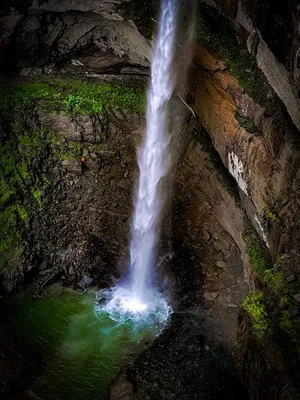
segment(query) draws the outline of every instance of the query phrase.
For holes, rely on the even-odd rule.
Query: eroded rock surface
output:
[[[72,75],[96,78],[102,74],[136,75],[147,76],[150,59],[150,47],[148,42],[129,21],[125,21],[113,11],[115,5],[110,2],[91,1],[84,4],[80,1],[66,2],[44,2],[34,1],[31,7],[27,9],[25,13],[20,12],[12,15],[0,16],[1,42],[1,68],[4,74],[18,71],[22,77],[34,77],[44,74],[50,75],[71,73]]]

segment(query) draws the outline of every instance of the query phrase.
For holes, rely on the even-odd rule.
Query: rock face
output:
[[[259,1],[217,0],[214,5],[225,17],[233,21],[237,30],[246,30],[246,35],[243,31],[243,38],[247,43],[249,51],[256,57],[257,64],[266,76],[270,84],[286,106],[295,124],[299,130],[299,116],[297,111],[299,108],[299,98],[298,94],[299,78],[299,68],[298,64],[300,43],[299,40],[299,9],[297,0],[290,0],[284,4],[268,0],[263,2]],[[211,5],[212,3],[208,1],[203,2]]]
[[[139,117],[121,114],[117,115],[108,113],[102,116],[101,125],[104,129],[101,130],[91,116],[80,116],[75,119],[66,116],[54,115],[39,115],[37,124],[52,131],[55,149],[66,143],[76,149],[54,154],[56,150],[49,148],[50,154],[43,162],[42,171],[47,174],[51,189],[51,199],[46,196],[45,201],[51,202],[47,208],[41,205],[39,210],[33,211],[28,221],[27,251],[23,254],[24,263],[4,273],[2,283],[4,290],[9,291],[24,283],[24,272],[28,269],[38,272],[43,283],[62,276],[66,279],[75,282],[85,273],[94,275],[92,271],[96,272],[96,276],[109,275],[121,253],[126,257],[127,243],[129,232],[129,220],[132,208],[132,190],[135,177],[135,147],[144,129],[144,123]],[[84,163],[80,160],[84,157]]]
[[[268,399],[300,399],[299,392],[292,382],[289,375],[283,371],[279,360],[273,352],[271,348],[265,349],[251,334],[251,324],[247,315],[240,316],[240,325],[237,340],[238,345],[235,353],[236,363],[240,371],[241,376],[244,380],[248,388],[251,398],[254,398],[252,393],[260,393],[261,398]],[[263,375],[260,371],[264,371]]]
[[[31,6],[26,11],[0,17],[1,54],[0,67],[5,74],[15,71],[19,71],[20,75],[25,77],[42,75],[65,74],[70,73],[75,76],[96,77],[100,74],[141,75],[147,75],[150,58],[150,48],[148,42],[138,31],[134,25],[114,13],[112,3],[107,1],[95,1],[84,3],[80,1],[64,2],[33,1]]]
[[[188,72],[187,102],[172,103],[174,133],[172,140],[176,169],[172,210],[165,216],[163,248],[170,250],[169,242],[173,242],[175,255],[169,263],[176,286],[178,313],[172,321],[170,329],[135,364],[136,379],[132,380],[127,370],[122,370],[110,393],[113,399],[163,399],[220,398],[219,393],[233,394],[232,386],[223,380],[224,370],[233,380],[233,387],[238,386],[231,355],[235,333],[238,329],[235,358],[242,380],[248,388],[250,399],[297,399],[300,388],[296,372],[299,368],[300,216],[299,65],[300,50],[299,7],[296,0],[286,2],[251,0],[202,0],[200,4],[193,47],[193,59]],[[7,255],[0,262],[2,292],[11,292],[35,280],[38,290],[57,280],[85,289],[89,282],[109,284],[111,272],[116,276],[121,266],[126,264],[133,191],[137,175],[135,149],[145,131],[143,101],[138,88],[147,81],[151,56],[151,22],[157,9],[157,2],[94,0],[82,1],[8,0],[0,8],[0,71],[3,82],[10,78],[22,84],[17,92],[4,92],[0,107],[1,171],[0,206],[3,213],[0,252]],[[254,292],[242,303],[248,291],[246,283]],[[246,397],[240,387],[236,399]],[[241,302],[243,310],[237,323]],[[171,225],[175,236],[169,236]],[[138,29],[128,16],[137,22]]]
[[[300,212],[297,199],[299,195],[296,182],[299,171],[299,160],[300,150],[297,137],[297,130],[289,121],[288,117],[278,111],[269,116],[264,109],[250,98],[239,85],[237,80],[225,70],[218,70],[217,62],[210,53],[209,59],[198,44],[196,51],[195,65],[190,72],[190,86],[193,93],[193,108],[197,113],[203,125],[211,135],[215,146],[224,163],[237,182],[244,195],[244,201],[249,209],[249,215],[260,234],[272,252],[274,259],[284,252],[291,238],[284,235],[287,229],[297,232],[298,227],[294,220],[294,213]],[[281,221],[281,227],[273,226],[266,221],[266,213],[268,209],[273,210]],[[286,120],[285,126],[281,124],[282,118]]]
[[[134,391],[133,384],[130,382],[129,377],[130,372],[127,368],[123,368],[112,383],[110,391],[110,400],[134,400]]]
[[[236,361],[244,383],[249,387],[250,398],[299,398],[299,386],[295,373],[299,368],[296,344],[299,331],[298,306],[294,300],[299,283],[298,255],[299,229],[295,216],[299,215],[298,192],[299,160],[299,83],[293,67],[299,47],[299,36],[298,32],[299,12],[294,1],[288,2],[284,11],[280,5],[273,2],[245,1],[207,1],[207,6],[202,9],[202,25],[197,38],[204,48],[195,44],[194,64],[190,71],[190,103],[197,114],[201,123],[209,133],[216,148],[228,170],[234,178],[240,189],[241,206],[266,245],[265,254],[269,252],[274,265],[272,269],[260,259],[258,248],[246,231],[243,235],[252,268],[259,274],[250,274],[257,292],[249,296],[242,307],[248,311],[241,316],[237,339]],[[271,18],[273,28],[278,23],[283,27],[271,37],[268,22]],[[290,282],[296,282],[294,289]],[[279,343],[288,343],[286,347]],[[283,299],[287,295],[286,304]]]

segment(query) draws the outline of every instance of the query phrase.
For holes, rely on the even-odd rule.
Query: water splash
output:
[[[156,326],[158,334],[163,329],[172,311],[171,307],[163,296],[158,291],[152,290],[147,290],[146,296],[148,301],[147,303],[143,303],[136,297],[130,288],[116,286],[114,289],[100,291],[97,296],[98,303],[95,307],[95,313],[99,315],[105,313],[109,314],[110,318],[118,325],[130,324],[132,331],[152,326]]]
[[[167,320],[171,312],[171,308],[163,297],[153,286],[152,278],[157,257],[157,246],[160,236],[161,216],[165,200],[161,194],[161,186],[162,178],[166,176],[170,167],[170,161],[168,152],[169,140],[166,131],[168,102],[175,88],[175,81],[172,71],[172,65],[174,56],[178,7],[177,0],[162,0],[160,17],[157,36],[152,60],[151,75],[151,81],[147,96],[147,131],[145,140],[139,152],[138,159],[140,174],[135,204],[135,211],[132,226],[132,238],[130,248],[130,262],[129,285],[112,289],[111,294],[104,296],[110,299],[103,309],[120,320],[126,315],[130,315],[135,319],[145,315],[153,321],[161,319]]]

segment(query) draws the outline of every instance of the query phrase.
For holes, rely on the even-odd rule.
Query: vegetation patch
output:
[[[241,127],[245,129],[247,132],[252,133],[258,133],[258,130],[254,123],[247,117],[245,116],[243,116],[238,113],[236,113],[235,117]]]
[[[127,110],[134,113],[141,114],[145,111],[146,104],[145,91],[124,86],[120,86],[109,84],[91,84],[86,82],[66,83],[57,82],[52,84],[48,83],[31,83],[19,85],[15,85],[5,88],[0,88],[0,93],[2,100],[0,104],[0,112],[4,114],[20,111],[33,111],[38,110],[66,115],[100,114],[105,110],[110,110],[119,108],[123,110]]]
[[[251,318],[253,330],[254,334],[256,335],[258,339],[263,339],[267,332],[270,326],[270,318],[266,310],[264,299],[264,296],[262,292],[254,292],[249,294],[243,303],[241,307],[247,311]]]
[[[284,310],[281,315],[280,322],[280,328],[289,336],[294,339],[298,338],[298,342],[299,342],[300,330],[300,320],[298,319],[292,318],[291,313],[290,311],[286,310]]]
[[[261,239],[255,230],[250,223],[248,219],[246,219],[244,225],[243,238],[245,242],[247,249],[247,253],[249,256],[251,267],[257,272],[263,276],[264,272],[268,269],[270,265],[266,254],[266,250],[264,245]]]
[[[270,353],[279,356],[281,361],[279,364],[288,368],[291,364],[296,369],[296,360],[300,354],[300,328],[299,305],[294,296],[299,290],[294,282],[286,280],[286,275],[291,273],[291,266],[289,263],[289,258],[286,254],[282,254],[278,259],[272,269],[268,269],[261,275],[264,286],[261,292],[255,292],[246,298],[243,307],[251,317],[253,328],[253,333],[260,339],[264,338],[264,344]]]
[[[0,210],[1,214],[0,225],[0,271],[4,271],[23,250],[23,240],[26,234],[26,222],[33,212],[46,211],[52,188],[52,183],[43,171],[44,163],[55,164],[67,159],[79,159],[82,155],[82,143],[62,138],[56,135],[47,129],[43,128],[35,132],[27,131],[26,126],[19,122],[10,122],[9,126],[11,130],[8,137],[0,148]]]
[[[0,271],[4,269],[11,264],[14,259],[22,253],[23,249],[22,243],[22,239],[25,227],[25,223],[28,217],[26,209],[22,205],[14,204],[7,207],[1,211],[0,216],[0,222],[1,226],[0,233]]]
[[[38,205],[39,209],[43,209],[44,203],[45,198],[47,197],[47,193],[51,186],[51,182],[49,181],[45,175],[41,176],[43,177],[37,179],[35,183],[31,188],[31,193]]]
[[[0,152],[0,210],[1,214],[0,223],[0,272],[6,270],[16,257],[22,253],[24,239],[32,217],[37,213],[46,211],[52,189],[52,185],[45,173],[48,168],[64,160],[80,160],[83,151],[81,142],[66,139],[56,135],[47,128],[41,127],[37,129],[38,123],[34,124],[38,111],[74,116],[83,114],[87,115],[100,114],[107,110],[127,110],[132,113],[144,113],[146,100],[144,91],[128,87],[108,84],[92,84],[75,81],[60,82],[36,83],[20,84],[0,89],[1,100],[0,105],[0,113],[8,138],[1,143]],[[32,121],[34,129],[27,122]]]
[[[273,269],[269,269],[264,272],[264,273],[263,281],[270,289],[277,293],[284,293],[288,292],[288,285],[284,275],[282,271],[276,271]]]
[[[279,221],[279,219],[277,215],[270,209],[267,209],[265,212],[265,214],[266,218],[270,221],[277,222],[275,221]]]
[[[45,176],[41,174],[39,162],[45,157],[45,153],[48,145],[47,137],[43,131],[35,133],[27,133],[21,123],[11,123],[12,130],[9,137],[0,148],[0,210],[1,214],[0,225],[0,271],[9,266],[14,259],[21,254],[23,247],[22,242],[25,234],[29,211],[24,207],[24,198],[28,199],[32,198],[31,205],[37,202],[37,207],[41,209],[47,189],[51,186],[51,182]]]

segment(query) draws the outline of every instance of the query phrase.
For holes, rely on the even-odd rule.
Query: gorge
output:
[[[211,0],[182,2],[177,17],[176,63],[171,68],[164,62],[164,79],[169,72],[178,79],[169,103],[168,132],[172,151],[166,151],[174,168],[162,184],[172,181],[161,217],[161,227],[154,273],[173,310],[167,325],[160,335],[147,327],[135,332],[130,321],[116,327],[101,314],[110,288],[116,288],[128,273],[133,207],[139,176],[136,153],[146,134],[146,93],[153,65],[159,2],[92,0],[6,0],[0,7],[0,131],[1,283],[0,398],[63,398],[68,395],[80,398],[143,399],[220,399],[228,396],[238,399],[299,399],[299,393],[299,229],[299,25],[300,9],[297,1]],[[69,364],[71,381],[61,381],[65,396],[45,383],[52,372],[62,376],[61,359],[76,360],[81,364]],[[182,33],[191,22],[195,10],[193,39],[187,56],[182,45],[187,35]],[[102,370],[102,360],[110,360]]]

